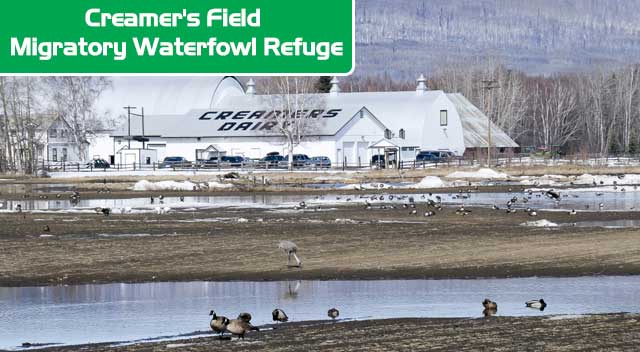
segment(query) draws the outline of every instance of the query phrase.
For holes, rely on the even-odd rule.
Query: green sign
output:
[[[354,0],[331,0],[315,1],[293,0],[123,0],[24,0],[4,2],[0,7],[0,74],[56,74],[85,75],[150,74],[154,75],[173,74],[201,75],[214,74],[246,74],[347,75],[354,69]]]

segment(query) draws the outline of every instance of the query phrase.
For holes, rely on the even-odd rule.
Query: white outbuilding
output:
[[[317,106],[298,112],[300,116],[314,120],[308,136],[295,148],[294,153],[329,157],[334,165],[369,165],[373,156],[389,150],[396,151],[395,157],[405,161],[414,160],[419,151],[447,151],[459,156],[481,148],[487,148],[490,128],[492,145],[496,148],[514,149],[518,145],[495,125],[489,123],[488,118],[462,95],[427,89],[424,77],[419,77],[415,91],[346,93],[340,91],[339,82],[334,78],[331,93],[314,95]],[[142,79],[138,86],[129,84],[132,93],[114,91],[102,105],[105,113],[112,107],[136,106],[145,108],[145,117],[133,116],[112,134],[114,155],[126,149],[150,149],[156,151],[158,160],[171,156],[180,156],[190,160],[206,160],[213,156],[228,155],[260,158],[271,152],[287,153],[284,137],[274,128],[273,111],[269,104],[270,96],[257,94],[253,81],[249,81],[246,88],[234,77],[199,79]],[[114,90],[121,83],[116,82]]]

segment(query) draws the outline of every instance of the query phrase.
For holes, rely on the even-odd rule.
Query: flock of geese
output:
[[[243,340],[246,334],[252,331],[259,331],[259,328],[252,325],[251,322],[252,317],[250,313],[240,313],[236,319],[230,319],[224,316],[217,315],[215,311],[211,310],[209,314],[211,316],[210,325],[211,329],[216,333],[218,333],[220,339],[224,339],[224,334],[228,332],[233,336],[236,336]],[[277,323],[284,323],[289,321],[289,317],[287,315],[282,309],[277,308],[272,311],[272,320]],[[339,317],[339,310],[335,308],[332,308],[327,311],[327,316],[334,321]]]
[[[226,332],[243,340],[245,335],[252,331],[260,331],[258,327],[252,325],[251,322],[252,317],[250,313],[240,313],[236,319],[230,319],[224,316],[217,315],[215,311],[211,310],[209,314],[211,316],[210,325],[211,329],[218,334],[219,339],[224,339]],[[498,310],[498,304],[487,297],[482,303],[484,309],[482,314],[486,317],[494,316]],[[281,308],[277,308],[272,311],[272,320],[278,324],[289,322],[289,317]],[[543,299],[525,301],[525,307],[541,311],[544,311],[548,304]],[[334,321],[338,318],[340,314],[339,309],[332,308],[327,311],[327,316]]]

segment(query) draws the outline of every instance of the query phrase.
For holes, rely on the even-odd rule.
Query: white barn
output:
[[[107,98],[104,111],[108,113],[108,106],[122,107],[129,105],[145,108],[144,134],[142,130],[143,120],[139,117],[132,117],[130,125],[126,122],[112,134],[114,154],[126,149],[146,148],[156,151],[158,160],[171,156],[181,156],[191,160],[205,160],[212,156],[229,155],[259,158],[271,152],[287,153],[284,139],[270,126],[268,96],[256,95],[254,83],[250,81],[245,92],[242,84],[234,77],[180,79],[175,82],[173,78],[151,79],[142,78],[140,83],[129,86],[132,94],[124,90]],[[295,148],[295,153],[329,157],[335,165],[342,163],[368,165],[372,157],[385,148],[397,148],[402,160],[414,160],[418,151],[449,151],[461,156],[467,151],[487,147],[488,118],[460,94],[447,94],[441,91],[428,90],[422,76],[415,91],[391,92],[341,93],[336,79],[331,93],[316,95],[323,107],[306,112],[307,117],[317,120],[313,133]],[[492,145],[496,148],[516,148],[517,144],[496,126],[492,126]],[[146,143],[134,140],[144,136]],[[120,117],[126,112],[119,110]]]

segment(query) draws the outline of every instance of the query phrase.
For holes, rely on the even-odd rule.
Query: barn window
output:
[[[67,149],[68,148],[62,148],[62,161],[65,162],[67,161],[68,154]]]
[[[400,129],[399,132],[399,138],[404,139],[405,139],[405,131],[404,129]]]
[[[57,150],[58,149],[54,148],[52,150],[52,160],[55,162],[59,161],[58,160],[57,154]]]
[[[447,126],[448,124],[448,111],[446,110],[441,110],[440,113],[440,125],[443,126]]]
[[[392,131],[388,129],[385,129],[385,138],[387,139],[391,139],[393,136]]]
[[[52,138],[57,138],[57,130],[55,129],[51,129],[49,132],[49,136]]]

